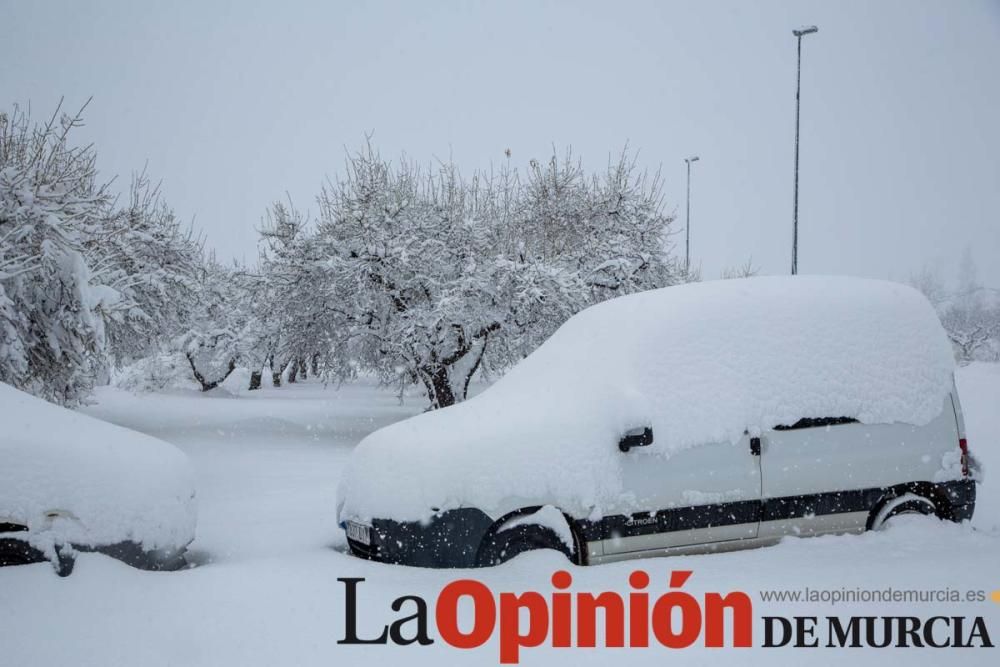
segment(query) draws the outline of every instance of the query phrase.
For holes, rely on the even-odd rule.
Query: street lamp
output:
[[[791,274],[795,276],[798,272],[797,254],[798,248],[798,196],[799,144],[800,104],[800,90],[801,68],[802,36],[818,32],[818,26],[806,26],[792,31],[797,38],[797,46],[798,52],[796,86],[795,146],[794,171],[793,220],[793,241]]]
[[[686,216],[686,229],[685,274],[689,274],[690,270],[690,193],[691,171],[691,163],[695,162],[699,160],[699,156],[692,156],[685,159],[687,167],[687,193]]]

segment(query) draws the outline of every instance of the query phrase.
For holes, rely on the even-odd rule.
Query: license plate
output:
[[[347,524],[346,530],[348,538],[366,545],[370,545],[371,539],[370,534],[371,526],[364,524],[348,521]]]

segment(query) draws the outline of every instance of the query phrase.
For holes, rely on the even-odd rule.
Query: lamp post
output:
[[[794,180],[793,209],[793,240],[791,272],[795,276],[798,272],[798,207],[799,135],[800,115],[800,91],[801,69],[802,37],[808,34],[816,33],[819,28],[815,26],[807,26],[792,31],[797,38],[797,53],[796,98],[795,135]]]
[[[691,163],[695,162],[699,160],[699,156],[692,156],[685,159],[687,167],[687,192],[686,215],[686,232],[685,255],[685,275],[689,274],[690,270],[690,194],[691,172]]]

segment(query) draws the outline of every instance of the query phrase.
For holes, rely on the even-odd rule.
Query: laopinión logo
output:
[[[603,618],[603,646],[644,648],[656,643],[671,650],[694,646],[748,648],[753,646],[753,604],[749,595],[741,591],[703,593],[701,599],[683,590],[693,571],[672,571],[667,579],[668,589],[657,595],[649,593],[650,577],[644,570],[633,571],[628,578],[629,592],[570,592],[573,576],[561,569],[551,576],[552,590],[547,596],[535,591],[494,593],[485,583],[472,579],[460,579],[447,584],[439,593],[432,612],[438,636],[445,644],[462,649],[479,648],[498,633],[500,664],[517,664],[522,650],[547,644],[554,648],[597,647],[599,609]],[[908,616],[825,616],[763,616],[764,636],[761,647],[831,648],[868,646],[993,647],[983,617],[933,616],[926,619]],[[344,586],[345,616],[344,636],[337,644],[360,645],[429,645],[435,642],[429,631],[430,612],[427,601],[417,595],[402,595],[389,605],[397,617],[378,631],[361,636],[357,609],[359,589],[365,578],[337,578]],[[460,628],[458,608],[464,597],[473,605],[472,627]]]

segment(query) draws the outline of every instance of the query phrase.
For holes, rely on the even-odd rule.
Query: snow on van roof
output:
[[[864,423],[927,423],[939,414],[952,382],[952,350],[933,308],[919,292],[902,284],[855,278],[798,276],[766,277],[687,284],[616,298],[588,308],[567,321],[550,339],[482,394],[456,406],[420,415],[374,432],[359,444],[341,482],[344,517],[414,520],[426,517],[432,508],[497,507],[514,498],[532,499],[576,513],[601,512],[602,503],[622,493],[618,441],[629,428],[652,426],[655,440],[650,449],[665,455],[706,442],[738,442],[747,430],[755,433],[805,417],[852,417]]]
[[[52,541],[97,546],[110,545],[125,541],[136,542],[148,550],[185,546],[193,537],[196,518],[193,471],[185,454],[166,442],[51,404],[0,382],[0,520],[28,525],[31,542],[42,548]],[[73,514],[75,519],[46,521],[45,513],[54,509]]]

